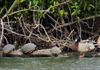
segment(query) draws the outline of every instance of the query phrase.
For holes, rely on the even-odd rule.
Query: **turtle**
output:
[[[4,46],[3,49],[3,53],[7,54],[14,50],[15,48],[16,47],[12,44],[8,44]]]
[[[33,43],[28,43],[26,44],[21,47],[21,51],[25,54],[31,53],[36,49],[36,45]]]
[[[59,47],[55,46],[51,48],[50,51],[52,54],[52,55],[57,56],[61,53],[61,49]]]

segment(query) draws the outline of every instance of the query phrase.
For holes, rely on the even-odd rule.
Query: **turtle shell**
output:
[[[15,49],[15,46],[11,44],[8,44],[4,46],[3,51],[4,53],[8,53]]]
[[[34,43],[28,43],[24,45],[23,45],[21,49],[22,52],[25,53],[29,53],[35,50],[36,46]]]
[[[61,53],[61,49],[59,47],[55,46],[56,47],[52,47],[50,50],[51,53],[53,54],[57,54],[57,55]]]

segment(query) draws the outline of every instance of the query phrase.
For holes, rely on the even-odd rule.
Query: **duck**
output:
[[[86,53],[91,51],[95,49],[97,45],[95,41],[94,41],[89,38],[85,40],[81,40],[80,36],[77,36],[75,40],[76,49],[79,53],[79,57],[82,57],[80,58],[84,57]]]
[[[97,43],[99,49],[100,47],[100,35],[97,40]]]

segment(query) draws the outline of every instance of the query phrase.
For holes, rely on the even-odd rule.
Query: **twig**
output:
[[[4,30],[4,24],[2,18],[0,21],[2,28],[2,30],[0,40],[0,46],[1,46],[3,38]]]
[[[9,44],[9,43],[6,37],[3,35],[4,38],[7,44]]]
[[[47,32],[44,27],[40,24],[40,25],[43,29],[48,39],[48,42],[51,41],[51,40],[48,34],[47,33]]]
[[[74,28],[70,33],[67,38],[69,38],[72,34],[74,32]]]
[[[16,32],[6,28],[3,28],[6,30],[12,33],[13,34],[24,37],[28,37],[27,36]]]
[[[59,28],[72,25],[78,22],[91,19],[93,18],[100,17],[100,15],[93,15],[95,16],[85,17],[87,18],[82,18],[82,19],[71,22],[66,23],[62,25],[57,26],[57,28]],[[56,29],[51,29],[53,30],[49,30],[52,31]]]
[[[3,20],[6,16],[7,18],[7,16],[15,7],[19,2],[18,1],[20,0],[15,0],[7,12],[2,18]]]

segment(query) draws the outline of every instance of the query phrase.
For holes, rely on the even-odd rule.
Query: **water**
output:
[[[59,57],[61,58],[55,57],[56,58],[52,57],[40,57],[26,58],[22,58],[16,57],[12,58],[8,57],[10,58],[0,58],[0,70],[100,70],[100,58],[83,58],[81,59],[77,58],[73,58]]]

